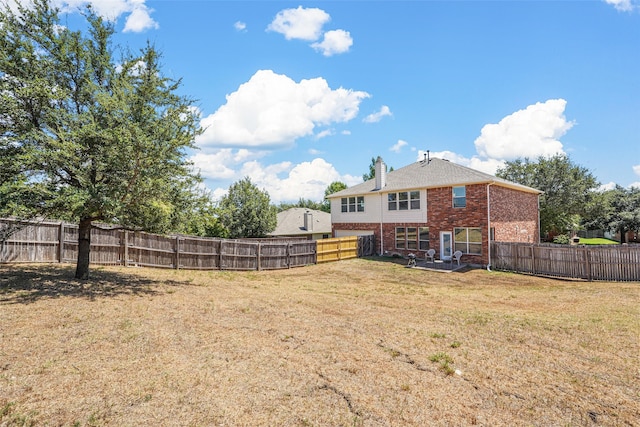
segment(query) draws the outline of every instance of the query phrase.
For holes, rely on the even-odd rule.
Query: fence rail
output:
[[[95,224],[91,233],[90,264],[102,265],[144,266],[162,268],[206,270],[262,270],[283,269],[336,260],[372,255],[374,246],[371,240],[373,236],[353,237],[315,241],[303,239],[246,239],[236,240],[178,235],[166,236],[127,230]],[[10,236],[0,240],[0,263],[75,262],[77,258],[78,244],[78,225],[58,222],[28,222],[0,219],[0,236]],[[337,246],[337,252],[332,255],[332,249],[325,248]]]
[[[576,246],[537,244],[536,245],[519,243],[491,242],[491,264],[493,268],[498,269],[539,275],[580,279],[592,281],[596,280],[611,281],[640,281],[640,245],[618,245]]]

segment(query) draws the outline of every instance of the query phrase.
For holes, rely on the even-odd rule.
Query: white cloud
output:
[[[253,75],[249,81],[241,85],[238,90],[226,97],[226,104],[222,105],[215,113],[204,118],[200,123],[206,131],[195,140],[201,147],[214,146],[272,147],[289,145],[297,138],[311,135],[317,126],[340,122],[346,122],[354,118],[358,113],[360,101],[370,96],[365,92],[341,88],[332,90],[322,77],[295,82],[286,75],[277,74],[270,70],[260,70]]]
[[[391,147],[390,150],[391,151],[398,153],[401,151],[402,147],[403,147],[409,144],[406,141],[402,140],[398,140],[398,142]]]
[[[473,156],[469,158],[450,151],[441,151],[437,152],[430,152],[430,157],[444,159],[452,161],[454,163],[465,166],[490,174],[494,175],[499,167],[504,166],[505,162],[499,159],[482,158],[478,156]],[[418,151],[417,161],[422,161],[425,157],[426,152],[422,150]]]
[[[627,187],[632,188],[630,187],[639,188],[640,190],[640,181],[636,181],[638,182],[633,182]]]
[[[612,181],[612,182],[607,183],[605,184],[601,184],[596,191],[601,192],[602,192],[615,189],[616,185],[616,183]]]
[[[564,153],[562,143],[558,140],[575,124],[566,120],[564,113],[566,103],[565,99],[554,99],[528,106],[526,109],[518,111],[504,118],[497,124],[488,124],[483,127],[480,135],[475,141],[476,149],[480,157],[492,159],[510,160],[520,157],[535,158],[541,156],[551,156]]]
[[[316,134],[315,137],[317,139],[326,138],[324,137],[332,136],[334,133],[335,132],[331,129],[326,129]]]
[[[272,165],[264,166],[256,161],[245,163],[241,171],[241,176],[248,176],[254,185],[268,192],[273,203],[278,203],[284,201],[296,201],[302,198],[318,201],[323,200],[325,191],[329,184],[335,181],[345,182],[349,186],[361,182],[361,178],[345,175],[340,175],[332,165],[321,158],[317,158],[309,162],[305,162],[295,165],[289,162],[284,162]]]
[[[392,116],[392,114],[388,106],[384,105],[383,105],[379,111],[375,113],[373,113],[367,116],[363,119],[363,122],[368,123],[372,123],[379,122],[383,117],[388,116]]]
[[[120,16],[128,14],[123,32],[141,32],[150,29],[155,29],[159,28],[158,23],[151,18],[152,9],[148,8],[145,4],[146,0],[54,0],[53,4],[61,8],[61,11],[71,13],[81,10],[89,4],[98,15],[110,21],[116,21]]]
[[[348,52],[350,48],[353,44],[353,40],[349,32],[344,30],[339,29],[325,32],[322,42],[318,42],[311,44],[314,49],[321,52],[325,56],[330,56],[337,54]]]
[[[635,165],[632,167],[633,171],[636,175],[640,176],[640,163],[639,165]]]
[[[298,39],[310,41],[314,41],[319,39],[322,32],[322,26],[330,20],[330,15],[318,8],[304,8],[300,6],[296,9],[284,9],[278,13],[267,29],[268,30],[283,34],[287,40]]]
[[[143,5],[132,10],[130,14],[127,18],[123,32],[142,32],[149,29],[159,29],[159,24],[151,18],[150,13],[152,10],[147,8],[143,3]]]
[[[235,171],[226,166],[233,159],[233,154],[231,149],[223,149],[211,154],[197,153],[190,158],[196,169],[200,172],[203,177],[211,179],[232,179],[235,175]]]
[[[633,10],[633,9],[637,7],[637,5],[635,5],[633,0],[605,0],[606,3],[614,6],[616,10],[625,12],[629,12]]]
[[[238,21],[234,23],[234,27],[237,31],[242,32],[244,32],[246,29],[246,23],[239,21]]]

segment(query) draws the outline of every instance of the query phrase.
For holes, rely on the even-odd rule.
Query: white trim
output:
[[[440,231],[440,259],[443,260],[450,260],[452,259],[453,247],[453,233],[450,231]],[[445,247],[444,242],[444,238],[445,234],[449,236],[449,251],[448,255],[444,252]]]

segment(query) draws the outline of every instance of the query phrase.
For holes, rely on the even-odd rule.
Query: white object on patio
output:
[[[463,253],[459,250],[454,252],[453,257],[456,261],[459,266],[460,264],[460,259]]]

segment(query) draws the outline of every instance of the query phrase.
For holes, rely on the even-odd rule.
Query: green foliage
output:
[[[371,164],[369,165],[369,169],[368,173],[363,174],[362,178],[365,182],[371,179],[375,179],[375,170],[376,158],[372,156],[371,160]],[[390,172],[394,170],[394,168],[393,167],[389,167],[387,171]]]
[[[570,242],[570,238],[568,234],[558,234],[560,235],[556,235],[553,239],[553,243],[557,244],[568,245]]]
[[[300,198],[297,203],[280,203],[277,208],[279,212],[284,211],[291,208],[304,208],[316,210],[323,210],[323,203],[313,201],[309,199]]]
[[[112,55],[113,24],[104,21],[89,8],[85,13],[88,29],[86,33],[69,29],[46,0],[35,0],[32,8],[20,7],[17,14],[6,6],[0,12],[0,169],[2,176],[0,187],[0,214],[23,217],[38,216],[79,221],[82,228],[97,220],[159,232],[171,231],[192,196],[182,194],[193,192],[200,180],[193,172],[185,154],[186,149],[193,148],[194,137],[200,132],[199,118],[192,107],[193,100],[176,94],[181,82],[162,76],[159,52],[149,45],[136,54],[128,53],[116,60]],[[80,247],[79,260],[86,256],[88,272],[88,252]]]
[[[602,229],[614,232],[619,232],[621,236],[621,243],[626,243],[626,231],[640,230],[640,188],[635,187],[625,188],[617,185],[614,189],[594,194],[594,200],[590,205],[584,223],[585,227],[593,229]]]
[[[498,177],[538,189],[544,192],[540,198],[540,222],[541,232],[544,236],[549,233],[561,233],[575,228],[577,219],[586,213],[586,208],[589,204],[593,194],[593,190],[598,186],[597,180],[586,168],[576,165],[565,155],[557,155],[549,158],[540,157],[534,162],[526,158],[509,162],[496,173]]]
[[[432,362],[440,364],[440,368],[444,373],[448,375],[452,375],[455,371],[451,364],[455,363],[452,358],[447,354],[443,352],[439,352],[430,356],[429,359]]]
[[[326,198],[332,194],[347,188],[347,186],[345,183],[338,181],[333,181],[325,190],[324,195],[325,197],[322,204],[322,211],[329,213],[331,212],[331,205],[330,200]]]
[[[249,238],[264,237],[276,228],[277,222],[277,211],[276,207],[271,205],[269,194],[265,191],[261,191],[251,182],[250,178],[246,177],[230,186],[228,194],[223,197],[220,203],[220,218],[226,229],[230,238]]]

